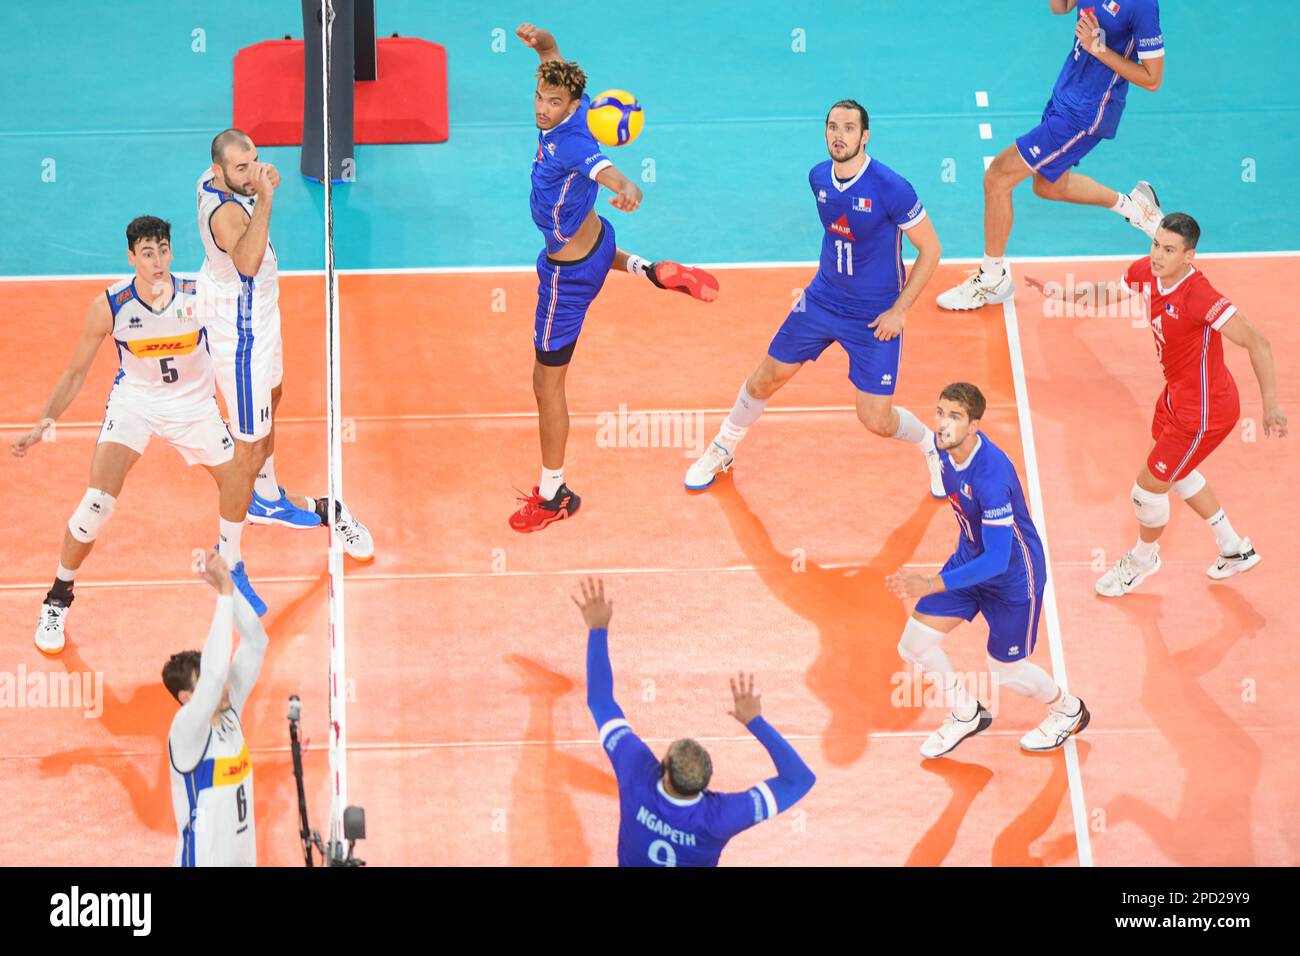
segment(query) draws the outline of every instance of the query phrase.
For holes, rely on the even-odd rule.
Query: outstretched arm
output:
[[[1123,282],[1106,282],[1072,281],[1067,285],[1051,280],[1045,282],[1027,274],[1024,278],[1026,285],[1038,291],[1047,299],[1081,305],[1091,305],[1101,307],[1140,295]]]
[[[1237,310],[1219,329],[1225,338],[1248,351],[1260,389],[1264,415],[1264,430],[1266,437],[1276,430],[1278,437],[1285,437],[1287,433],[1287,420],[1277,403],[1276,369],[1269,341]]]
[[[225,564],[215,551],[208,551],[201,576],[218,589],[218,598],[209,633],[202,650],[199,675],[188,699],[174,718],[169,738],[171,758],[177,770],[187,773],[197,765],[202,756],[210,730],[210,722],[221,700],[229,672],[232,647],[233,584]]]
[[[537,53],[541,62],[546,62],[554,60],[563,60],[554,37],[551,33],[530,23],[523,23],[516,30],[517,36]]]
[[[23,457],[31,446],[39,442],[44,432],[67,408],[79,392],[103,339],[112,333],[112,318],[110,306],[105,295],[98,295],[92,301],[87,312],[85,326],[72,358],[56,385],[39,421],[33,429],[13,442],[11,447],[13,454]]]
[[[233,599],[233,617],[235,626],[240,635],[240,642],[230,666],[229,678],[231,706],[242,716],[243,706],[258,677],[269,641],[269,637],[259,617],[243,595],[236,592]]]
[[[766,813],[767,819],[788,809],[809,792],[815,783],[815,775],[790,744],[761,715],[761,697],[753,692],[753,676],[742,673],[730,681],[735,706],[729,713],[744,725],[766,749],[774,764],[778,776],[766,779],[759,787],[765,799],[772,798]]]
[[[589,580],[581,584],[582,601],[574,595],[573,599],[582,612],[589,629],[587,651],[587,700],[589,709],[598,729],[603,728],[609,721],[625,717],[614,698],[612,669],[608,651],[608,626],[612,613],[612,602],[605,600],[603,581]]]

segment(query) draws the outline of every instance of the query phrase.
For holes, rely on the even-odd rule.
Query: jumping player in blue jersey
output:
[[[563,465],[569,427],[565,378],[587,311],[611,270],[643,276],[656,287],[681,292],[705,302],[716,300],[719,284],[709,272],[668,261],[652,262],[617,248],[612,224],[594,211],[600,185],[615,192],[609,203],[623,212],[634,212],[642,201],[642,191],[606,158],[586,123],[590,99],[585,93],[586,75],[576,63],[563,60],[551,33],[526,23],[517,28],[517,36],[540,55],[534,106],[539,139],[532,169],[531,213],[546,243],[537,260],[539,284],[534,333],[535,362],[532,382],[538,407],[542,462],[541,479],[531,495],[520,496],[521,505],[509,520],[514,531],[533,532],[576,513],[581,501],[565,484]]]
[[[617,850],[619,866],[716,866],[726,842],[743,831],[790,808],[813,788],[815,775],[782,736],[761,716],[760,697],[754,693],[752,675],[741,674],[731,680],[734,708],[729,712],[761,742],[773,761],[778,774],[742,792],[723,793],[707,790],[713,767],[707,751],[693,739],[679,739],[670,746],[661,761],[633,731],[613,696],[613,678],[608,649],[608,629],[613,603],[606,600],[602,581],[589,579],[581,585],[582,599],[573,596],[589,629],[587,652],[588,706],[598,729],[600,743],[613,765],[618,785],[621,815]]]
[[[1152,185],[1141,180],[1127,196],[1072,170],[1101,140],[1115,138],[1130,82],[1154,93],[1162,83],[1164,50],[1157,0],[1106,0],[1078,8],[1074,40],[1038,126],[1022,135],[995,158],[984,175],[985,209],[984,213],[985,253],[981,268],[961,284],[938,296],[937,305],[948,310],[970,310],[1007,301],[1015,292],[1005,265],[1005,253],[1013,222],[1012,192],[1021,181],[1032,176],[1034,193],[1044,199],[1109,208],[1153,239],[1163,214]],[[1075,9],[1077,0],[1049,0],[1053,14],[1067,14]]]
[[[951,713],[942,726],[925,740],[920,749],[925,758],[941,757],[967,738],[988,728],[993,720],[988,710],[968,692],[940,643],[961,622],[982,613],[989,626],[987,648],[989,672],[998,686],[1049,705],[1045,719],[1019,741],[1023,750],[1038,752],[1054,750],[1089,723],[1090,715],[1083,701],[1066,693],[1044,670],[1028,660],[1034,649],[1047,572],[1041,542],[1029,512],[1015,467],[1005,453],[978,429],[987,402],[978,387],[958,382],[943,389],[936,411],[936,440],[941,454],[943,484],[960,528],[957,548],[936,577],[898,571],[885,581],[899,599],[919,598],[897,646],[903,659],[923,672],[939,675]]]
[[[731,467],[737,445],[761,415],[771,397],[809,360],[816,360],[832,342],[838,342],[849,355],[849,378],[855,388],[857,417],[871,433],[910,442],[927,455],[933,495],[943,497],[933,433],[909,410],[894,407],[892,397],[897,387],[903,327],[907,312],[931,277],[942,253],[937,233],[914,189],[903,177],[866,153],[869,119],[866,109],[854,100],[843,100],[830,107],[824,128],[830,159],[813,167],[808,177],[824,232],[818,271],[776,334],[758,368],[741,387],[731,412],[704,454],[686,471],[685,486],[692,491],[709,487],[717,475]],[[910,275],[905,273],[901,252],[904,233],[919,253]]]

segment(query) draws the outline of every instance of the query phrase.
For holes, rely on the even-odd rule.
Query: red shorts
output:
[[[1160,480],[1172,482],[1182,479],[1210,454],[1236,427],[1240,412],[1239,400],[1235,392],[1217,397],[1211,401],[1201,424],[1196,420],[1203,418],[1199,407],[1180,414],[1173,411],[1166,388],[1158,400],[1153,419],[1151,433],[1155,442],[1147,461],[1147,466],[1153,476]]]

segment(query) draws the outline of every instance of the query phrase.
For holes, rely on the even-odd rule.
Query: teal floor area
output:
[[[336,259],[343,269],[527,265],[541,245],[528,213],[529,168],[537,136],[531,115],[536,56],[512,35],[529,18],[553,31],[564,54],[588,70],[591,93],[616,86],[634,91],[646,109],[646,130],[636,143],[610,151],[618,167],[642,182],[646,202],[631,216],[603,206],[623,246],[650,256],[707,262],[814,260],[821,231],[807,184],[807,170],[826,156],[821,127],[828,104],[844,96],[858,99],[871,110],[871,154],[911,180],[935,221],[948,257],[982,254],[982,162],[1036,123],[1073,39],[1073,16],[1052,16],[1045,0],[974,8],[957,0],[731,4],[670,0],[648,9],[587,2],[556,5],[378,0],[378,33],[423,37],[447,46],[452,136],[443,144],[357,147],[357,181],[336,190]],[[196,269],[201,261],[193,191],[213,134],[231,122],[232,59],[242,46],[302,31],[299,4],[291,2],[151,3],[65,0],[41,5],[0,4],[0,163],[8,189],[0,210],[0,275],[93,274],[123,272],[125,222],[147,212],[172,221],[177,270]],[[1090,153],[1079,170],[1125,191],[1140,177],[1156,183],[1165,209],[1189,211],[1202,223],[1204,252],[1300,249],[1300,205],[1287,178],[1300,144],[1300,59],[1287,52],[1300,29],[1300,7],[1276,0],[1226,8],[1209,0],[1178,0],[1161,11],[1168,60],[1164,84],[1155,94],[1132,88],[1118,137]],[[1025,185],[1018,194],[1011,256],[1140,253],[1141,237],[1112,214],[1037,200]],[[287,174],[276,201],[272,233],[283,269],[315,269],[324,264],[320,189],[297,176],[299,149],[286,147],[262,151]],[[988,93],[988,108],[976,106],[976,91]]]

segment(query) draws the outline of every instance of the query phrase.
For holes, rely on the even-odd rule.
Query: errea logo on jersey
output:
[[[1156,461],[1156,469],[1162,473],[1167,471],[1167,464],[1162,461]]]
[[[825,204],[827,201],[827,195],[826,190],[822,189],[817,192],[817,202]]]
[[[1040,155],[1041,151],[1040,147],[1036,145],[1031,145],[1030,152],[1032,157],[1036,158]]]
[[[892,385],[893,380],[892,378],[892,374],[886,373],[882,375],[880,384],[888,386],[888,385]]]

